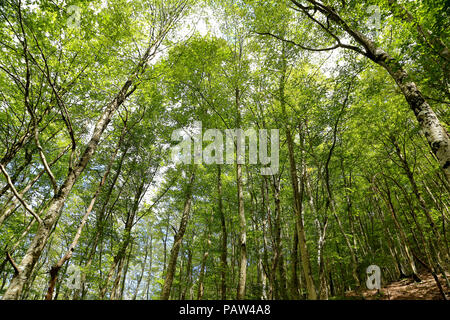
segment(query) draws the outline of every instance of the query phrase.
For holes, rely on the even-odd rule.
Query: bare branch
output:
[[[37,220],[39,224],[42,224],[42,220],[33,210],[23,199],[19,194],[13,184],[10,177],[6,171],[2,164],[0,164],[0,169],[4,175],[7,180],[7,182],[9,185],[14,194],[19,201],[30,214]]]
[[[16,264],[10,254],[8,250],[6,253],[7,257],[7,259],[11,264],[13,268],[16,275],[19,274],[19,270]]]
[[[43,152],[43,149],[39,141],[39,139],[37,127],[35,127],[35,133],[34,135],[35,141],[41,161],[43,164],[45,170],[51,181],[52,186],[55,193],[56,195],[58,188],[54,175],[51,170],[49,165]]]
[[[338,44],[332,47],[326,48],[312,48],[306,47],[295,42],[291,40],[282,38],[282,37],[276,35],[269,32],[255,32],[256,34],[270,36],[282,41],[292,44],[299,47],[304,50],[312,51],[316,52],[329,51],[336,49],[340,47],[340,45]]]

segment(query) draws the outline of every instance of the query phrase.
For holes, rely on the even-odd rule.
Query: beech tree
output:
[[[313,300],[364,298],[384,299],[388,284],[409,285],[424,281],[432,299],[448,299],[450,258],[449,237],[450,184],[448,48],[449,16],[445,1],[317,1],[313,0],[243,1],[224,0],[201,2],[182,0],[47,1],[4,0],[0,11],[0,298],[4,299],[90,300],[211,299]],[[381,291],[375,296],[366,290],[367,268],[373,264],[381,269]],[[420,298],[415,290],[405,292],[403,298]]]

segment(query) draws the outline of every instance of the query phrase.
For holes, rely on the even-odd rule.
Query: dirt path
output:
[[[349,298],[357,298],[359,297],[368,300],[441,300],[443,299],[431,274],[421,274],[420,277],[422,281],[418,283],[409,278],[394,282],[382,287],[379,294],[376,290],[366,290],[362,292],[363,297],[354,292],[348,292],[345,296]],[[445,281],[441,275],[439,279],[444,290],[447,294],[448,299],[450,299],[450,288],[446,287]]]

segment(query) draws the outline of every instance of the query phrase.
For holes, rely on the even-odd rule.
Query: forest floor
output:
[[[345,295],[346,298],[351,299],[380,300],[441,300],[443,299],[433,277],[430,273],[419,274],[422,281],[420,282],[416,282],[411,278],[407,278],[382,286],[379,294],[376,290],[365,290],[361,293],[357,293],[353,291],[347,292]],[[444,291],[450,297],[450,289],[446,284],[442,276],[438,276]]]

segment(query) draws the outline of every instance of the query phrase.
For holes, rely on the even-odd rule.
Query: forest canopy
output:
[[[378,270],[382,287],[405,278],[416,284],[430,277],[435,299],[449,299],[450,147],[449,125],[450,115],[450,7],[446,0],[276,0],[0,0],[0,297],[4,299],[151,300],[184,299],[321,300],[345,298],[350,293],[361,298],[368,285],[368,270]]]

